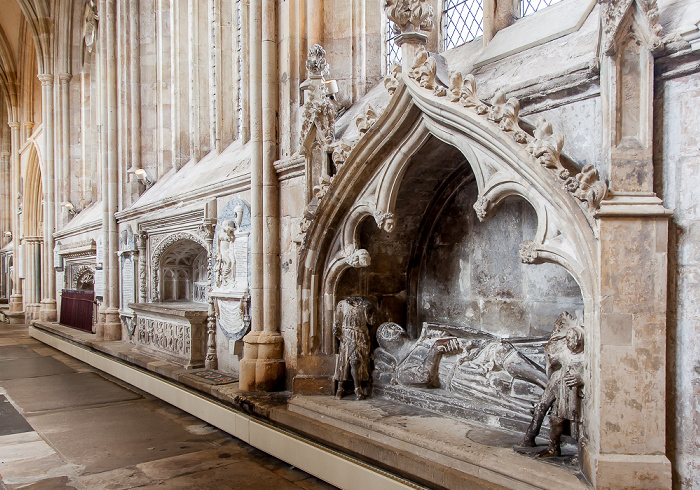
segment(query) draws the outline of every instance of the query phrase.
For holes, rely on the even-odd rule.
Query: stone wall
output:
[[[700,130],[696,122],[700,116],[700,77],[696,74],[678,78],[658,85],[655,103],[655,137],[656,191],[663,199],[664,205],[674,213],[669,232],[668,335],[667,358],[669,401],[667,408],[667,444],[670,458],[674,463],[674,483],[684,488],[694,488],[700,481],[700,350],[697,340],[700,336],[700,229],[700,157],[699,152]]]
[[[578,284],[563,268],[550,264],[530,265],[521,263],[519,256],[519,243],[534,237],[537,225],[535,212],[529,204],[521,199],[505,203],[499,213],[491,219],[482,223],[477,219],[472,207],[477,198],[477,186],[473,183],[461,189],[444,209],[436,224],[421,266],[418,300],[418,319],[420,325],[424,321],[476,328],[503,337],[542,336],[549,333],[557,317],[564,311],[573,313],[584,308]]]

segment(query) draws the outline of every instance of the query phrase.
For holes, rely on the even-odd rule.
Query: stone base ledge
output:
[[[291,393],[250,393],[241,391],[238,383],[212,385],[197,381],[183,366],[144,354],[127,341],[98,341],[95,335],[52,323],[34,322],[29,334],[79,358],[71,352],[77,350],[102,357],[103,362],[117,363],[162,379],[176,391],[195,393],[231,410],[242,411],[299,437],[368,465],[432,488],[536,489],[541,488],[590,489],[576,469],[554,465],[515,453],[511,446],[521,438],[521,434],[491,428],[379,398],[356,401],[352,395],[337,401],[333,396],[298,396],[291,398]],[[190,411],[194,415],[206,420],[206,414]],[[305,379],[313,386],[320,380]],[[363,488],[381,488],[376,486],[367,486]],[[547,444],[542,438],[540,444]]]
[[[514,452],[512,446],[521,439],[522,434],[505,431],[458,419],[379,398],[369,398],[358,402],[352,395],[340,400],[326,396],[294,396],[285,407],[272,410],[271,416],[274,421],[299,431],[324,443],[348,452],[367,461],[432,488],[498,488],[519,489],[552,488],[583,489],[590,488],[577,469],[556,465]],[[543,438],[540,444],[547,444]]]
[[[596,489],[619,489],[622,481],[625,488],[656,490],[670,490],[672,486],[672,468],[669,459],[663,455],[639,455],[617,454],[599,454],[591,457],[594,465]]]

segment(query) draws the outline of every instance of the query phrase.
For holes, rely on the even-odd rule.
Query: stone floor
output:
[[[324,489],[333,487],[224,433],[194,417],[173,407],[29,337],[26,326],[0,324],[0,489],[96,489],[156,488]]]

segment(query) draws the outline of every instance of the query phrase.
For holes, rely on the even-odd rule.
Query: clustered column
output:
[[[44,146],[43,188],[44,192],[44,234],[43,275],[44,285],[43,292],[44,296],[41,300],[40,321],[53,322],[57,320],[56,301],[56,282],[53,267],[53,256],[55,243],[53,235],[55,231],[56,204],[55,199],[56,194],[55,189],[57,184],[54,173],[55,168],[54,108],[54,74],[40,74],[38,77],[42,85],[42,95]]]
[[[239,386],[246,391],[270,391],[280,388],[284,381],[283,339],[279,332],[279,211],[277,175],[273,165],[277,157],[277,130],[278,97],[276,42],[277,19],[276,4],[274,0],[250,4],[250,45],[250,118],[252,152],[251,179],[251,215],[252,226],[251,241],[252,251],[251,320],[252,330],[244,339],[244,357],[241,361]]]

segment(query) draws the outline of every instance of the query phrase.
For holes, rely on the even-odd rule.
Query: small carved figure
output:
[[[537,405],[531,422],[523,439],[519,444],[520,447],[534,447],[536,437],[539,433],[545,415],[551,408],[550,419],[550,443],[548,448],[539,453],[539,457],[551,457],[561,455],[561,438],[568,420],[573,439],[578,439],[578,428],[580,420],[579,397],[580,388],[583,384],[584,346],[584,334],[576,319],[566,311],[556,320],[551,337],[545,347],[545,353],[547,361],[547,372],[549,379]]]
[[[233,220],[222,221],[220,230],[217,236],[217,251],[215,257],[217,274],[216,281],[216,286],[221,287],[230,286],[234,284],[236,277],[236,262],[234,246],[235,238],[235,232],[236,226]]]
[[[361,383],[369,381],[370,355],[370,347],[369,328],[374,322],[374,311],[370,301],[362,297],[350,297],[339,302],[337,306],[333,331],[334,336],[340,340],[339,350],[336,360],[336,366],[334,379],[337,383],[336,398],[340,399],[344,394],[344,383],[352,377],[354,384],[354,390],[358,400],[362,400],[366,397]]]

